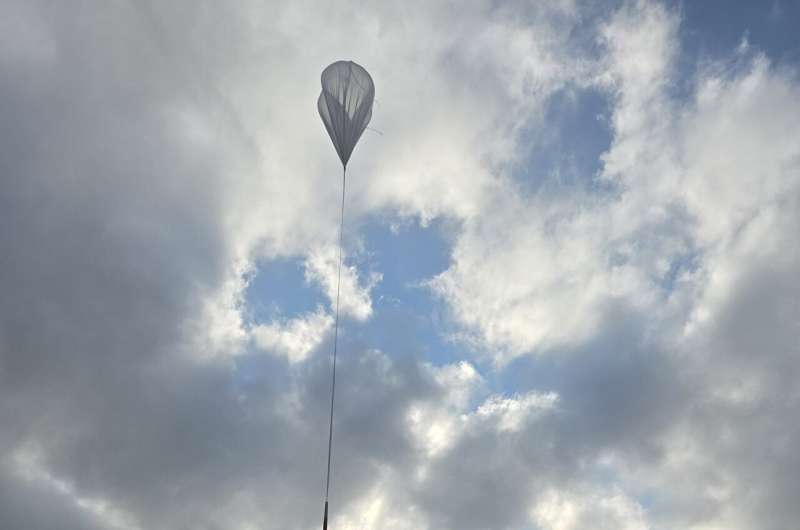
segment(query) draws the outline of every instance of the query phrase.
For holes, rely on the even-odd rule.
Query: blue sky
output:
[[[331,505],[331,528],[406,530],[787,530],[798,521],[800,373],[798,341],[800,246],[800,51],[798,2],[522,1],[336,3],[261,1],[232,5],[183,1],[62,4],[9,0],[0,9],[0,272],[0,528],[36,530],[319,529],[324,488],[335,297],[341,166],[316,111],[320,71],[334,60],[351,58],[371,71],[379,104],[348,166]]]

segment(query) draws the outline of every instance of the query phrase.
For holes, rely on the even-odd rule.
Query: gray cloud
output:
[[[361,11],[349,38],[339,11],[292,4],[231,9],[191,3],[62,5],[11,1],[0,11],[0,315],[0,527],[34,529],[316,528],[321,516],[329,379],[328,336],[297,363],[259,350],[242,316],[244,275],[258,260],[287,254],[307,259],[328,247],[335,233],[328,166],[333,159],[313,111],[317,71],[331,55],[361,49],[374,64],[386,137],[363,150],[359,171],[376,177],[354,181],[353,216],[394,213],[427,219],[440,215],[461,221],[442,298],[465,333],[464,357],[475,364],[434,367],[409,353],[422,350],[398,323],[394,351],[378,352],[344,332],[334,468],[336,527],[580,530],[586,528],[785,528],[800,515],[791,494],[798,489],[798,332],[798,161],[792,103],[799,90],[796,77],[757,54],[738,56],[735,67],[699,71],[693,101],[675,101],[655,78],[674,76],[678,17],[659,4],[631,1],[618,10],[586,11],[571,1],[539,6],[471,4],[452,23],[452,8],[435,3]],[[549,96],[567,87],[603,89],[613,109],[612,144],[604,158],[604,175],[618,195],[587,198],[583,189],[554,198],[528,196],[504,173],[523,157],[519,131],[541,124]],[[510,377],[520,392],[511,395],[495,380]],[[622,60],[634,48],[642,61]]]

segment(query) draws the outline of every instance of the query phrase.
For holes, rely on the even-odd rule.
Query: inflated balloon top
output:
[[[328,133],[335,147],[343,166],[346,166],[355,146],[371,119],[375,92],[374,83],[369,73],[361,66],[351,61],[338,61],[326,67],[321,76],[322,91],[318,100],[318,110]]]

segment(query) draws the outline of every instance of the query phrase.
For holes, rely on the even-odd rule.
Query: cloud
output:
[[[315,312],[302,315],[283,322],[274,322],[255,326],[251,332],[257,346],[264,350],[274,352],[284,356],[291,362],[303,362],[319,346],[327,333],[333,327],[333,318],[319,308]]]
[[[551,491],[546,494],[537,504],[534,510],[534,517],[536,521],[544,530],[568,530],[592,527],[602,529],[646,530],[649,526],[646,521],[643,508],[619,491],[615,492],[587,494],[580,494]]]
[[[332,312],[325,308],[267,322],[250,321],[244,290],[258,264],[289,256],[305,263],[306,280],[333,301],[340,185],[337,161],[314,111],[319,70],[334,59],[352,57],[371,69],[379,91],[374,124],[384,135],[365,134],[349,170],[342,300],[347,329],[340,337],[332,515],[335,528],[565,530],[592,528],[783,529],[800,515],[792,493],[797,491],[798,305],[800,158],[797,72],[761,53],[756,42],[688,72],[682,69],[681,14],[662,3],[638,1],[594,9],[576,2],[447,4],[323,5],[302,2],[199,7],[189,2],[58,5],[10,1],[0,11],[0,275],[0,527],[42,529],[317,528],[321,517],[330,381],[327,349]],[[403,342],[375,350],[368,333],[382,333],[373,296],[383,273],[363,264],[360,229],[366,220],[385,217],[454,220],[449,267],[426,283],[450,313],[452,337],[431,339],[392,322]],[[559,186],[528,187],[522,168],[538,145],[554,97],[569,92],[592,92],[607,100],[609,144],[597,173]],[[452,351],[437,351],[446,338]]]
[[[365,286],[360,286],[357,270],[343,262],[339,279],[338,262],[339,257],[334,247],[327,247],[313,252],[306,261],[305,276],[307,282],[319,284],[329,300],[332,307],[336,305],[337,295],[337,286],[339,286],[339,309],[341,314],[350,316],[358,320],[367,320],[373,313],[370,292],[381,279],[381,273],[372,273],[369,277]]]

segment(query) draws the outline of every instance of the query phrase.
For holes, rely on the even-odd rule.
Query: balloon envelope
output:
[[[351,61],[338,61],[326,67],[321,76],[322,91],[318,100],[318,110],[328,133],[343,165],[346,166],[355,146],[371,119],[375,88],[372,78],[364,68]]]

